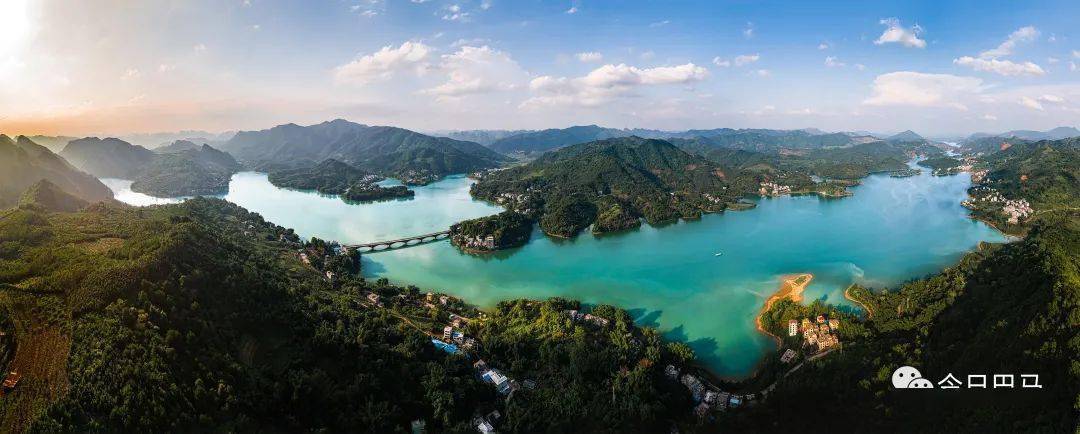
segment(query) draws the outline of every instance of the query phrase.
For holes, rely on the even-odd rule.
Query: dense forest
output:
[[[131,186],[131,190],[157,197],[169,197],[224,194],[228,192],[228,188],[232,175],[241,170],[240,164],[230,155],[204,144],[199,147],[160,153],[151,161],[138,169]]]
[[[265,130],[239,132],[221,147],[252,167],[269,164],[289,164],[296,161],[321,161],[333,159],[350,164],[371,172],[400,179],[407,185],[424,185],[451,174],[466,173],[496,167],[511,159],[479,144],[442,137],[434,137],[395,127],[362,125],[340,119],[309,126],[291,124],[281,125]]]
[[[343,200],[350,202],[360,202],[413,197],[415,192],[404,186],[383,187],[375,183],[384,179],[383,177],[334,159],[327,159],[315,165],[302,163],[286,166],[268,165],[268,179],[274,186],[304,190],[314,190],[324,194],[340,195]]]
[[[0,134],[0,210],[16,205],[27,189],[42,180],[47,180],[72,195],[87,201],[111,200],[112,192],[94,176],[81,171],[53,152],[24,136],[19,136],[14,140],[7,136]]]
[[[578,322],[562,311],[583,307],[567,300],[506,302],[483,314],[448,296],[431,303],[416,290],[356,278],[355,258],[317,239],[303,244],[294,234],[223,200],[196,198],[177,205],[141,209],[97,202],[76,213],[58,213],[32,204],[0,213],[0,362],[22,378],[0,401],[0,423],[5,431],[333,431],[404,432],[416,422],[431,431],[473,431],[479,416],[506,432],[565,431],[659,431],[684,422],[690,409],[686,392],[658,373],[666,363],[690,363],[685,346],[665,344],[656,331],[635,327],[624,311],[599,305],[591,310],[607,323]],[[468,322],[459,327],[482,342],[466,355],[445,353],[430,342],[453,318]],[[509,399],[481,380],[472,365],[481,359],[514,380]]]
[[[455,224],[450,227],[450,240],[456,246],[466,251],[475,252],[486,252],[520,246],[525,244],[531,236],[533,221],[524,215],[513,211],[505,211],[496,215],[467,220]]]

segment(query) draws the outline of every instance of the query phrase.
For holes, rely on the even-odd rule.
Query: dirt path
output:
[[[802,301],[802,293],[812,280],[814,276],[809,273],[804,273],[800,274],[788,275],[782,277],[782,283],[779,290],[767,299],[755,319],[756,330],[774,339],[778,347],[782,344],[782,339],[778,336],[772,334],[765,330],[762,323],[762,317],[766,312],[770,310],[773,304],[783,299],[788,298],[797,303]]]
[[[851,286],[847,287],[844,292],[844,297],[848,300],[854,303],[859,306],[865,311],[867,315],[865,319],[869,319],[872,318],[873,312],[866,304],[857,299],[853,297],[849,293]]]

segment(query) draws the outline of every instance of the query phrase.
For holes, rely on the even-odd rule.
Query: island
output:
[[[132,191],[146,194],[157,197],[171,197],[227,194],[231,176],[241,170],[241,165],[230,155],[204,144],[200,147],[190,148],[159,154],[137,170],[131,186]]]
[[[317,164],[299,163],[287,166],[275,165],[268,165],[268,179],[274,186],[304,190],[314,190],[323,194],[338,195],[347,202],[364,202],[413,197],[415,192],[404,186],[396,186],[386,187],[375,184],[385,178],[336,159],[326,159]]]
[[[525,244],[531,236],[533,221],[523,214],[512,211],[505,211],[496,215],[463,221],[451,226],[450,231],[450,242],[461,250],[471,253],[483,253],[520,246]]]

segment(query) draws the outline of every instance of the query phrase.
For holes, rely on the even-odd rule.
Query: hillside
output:
[[[548,234],[565,237],[573,236],[596,221],[598,216],[609,216],[623,223],[608,227],[604,225],[594,227],[594,233],[635,227],[640,216],[653,224],[683,218],[697,218],[704,212],[716,212],[724,209],[727,201],[736,201],[738,196],[727,190],[723,172],[714,164],[703,158],[684,152],[666,141],[629,137],[603,140],[570,146],[546,154],[528,164],[485,174],[472,188],[473,195],[539,218],[541,228]]]
[[[170,197],[224,194],[228,192],[228,186],[232,175],[241,170],[240,164],[230,155],[206,145],[200,147],[192,148],[155,155],[147,164],[137,170],[131,186],[132,190],[158,197]]]
[[[133,145],[120,139],[112,138],[101,139],[96,137],[89,137],[70,141],[60,154],[64,158],[80,169],[97,177],[104,178],[110,178],[133,179],[137,172],[146,164],[155,158],[154,152],[140,146]]]
[[[234,155],[240,160],[255,166],[268,164],[288,164],[299,161],[317,162],[332,158],[377,173],[398,178],[409,184],[426,184],[450,174],[471,172],[496,167],[509,159],[479,144],[442,137],[433,137],[395,127],[361,125],[339,119],[305,127],[293,124],[281,125],[267,130],[239,132],[230,140],[222,145],[222,149]]]
[[[385,187],[375,184],[385,178],[333,159],[328,159],[314,165],[302,165],[295,167],[273,168],[268,172],[268,179],[274,186],[304,190],[314,190],[324,194],[340,195],[342,199],[351,202],[362,202],[400,198],[411,198],[416,193],[404,186]]]
[[[160,154],[175,153],[185,151],[195,150],[199,148],[199,145],[189,140],[178,140],[160,147],[154,148],[153,152]]]
[[[89,203],[64,191],[54,184],[46,179],[42,179],[27,189],[20,198],[18,205],[21,208],[32,208],[55,212],[74,212],[80,210]]]
[[[602,304],[592,308],[593,320],[575,321],[564,312],[582,310],[581,304],[564,300],[503,302],[478,322],[479,312],[448,296],[436,306],[416,290],[356,278],[356,256],[338,255],[321,239],[301,244],[296,235],[234,205],[218,199],[196,198],[181,204],[144,208],[96,205],[76,214],[55,214],[27,208],[0,213],[0,232],[5,240],[0,271],[0,369],[21,373],[21,381],[0,400],[0,430],[46,432],[340,432],[349,431],[404,432],[417,420],[430,432],[464,432],[475,430],[477,416],[488,418],[503,432],[572,431],[662,431],[679,424],[689,426],[692,403],[684,388],[662,377],[664,365],[689,363],[693,356],[685,345],[666,343],[655,330],[635,327],[626,312]],[[466,357],[441,351],[432,344],[452,316],[463,317],[457,328],[481,342]],[[514,399],[508,399],[480,380],[473,364],[481,360],[509,377]],[[303,250],[311,265],[298,258],[297,249]]]
[[[27,137],[32,141],[47,148],[54,153],[60,153],[69,142],[77,139],[77,137],[59,136],[51,136],[36,135]]]
[[[906,130],[886,138],[886,141],[893,142],[919,142],[927,140],[920,135],[910,130]]]
[[[704,154],[712,150],[721,149],[731,149],[751,151],[773,154],[779,153],[784,150],[797,149],[813,149],[848,146],[858,143],[857,138],[841,133],[813,134],[803,130],[771,130],[751,129],[741,130],[722,129],[718,130],[704,130],[690,131],[681,134],[671,140],[673,144],[695,153]]]
[[[1023,241],[981,249],[966,256],[959,264],[936,275],[887,290],[854,287],[848,292],[873,314],[865,322],[843,327],[844,349],[810,364],[779,381],[767,400],[747,414],[729,418],[722,424],[728,429],[747,432],[809,431],[888,432],[900,427],[909,432],[1073,432],[1077,427],[1076,403],[1080,397],[1080,373],[1075,366],[1080,347],[1080,213],[1048,216]],[[909,392],[891,387],[891,372],[904,365],[916,367],[935,384],[951,373],[965,385],[970,374],[1013,375],[1015,388],[936,390]],[[804,307],[786,301],[777,304],[767,315],[771,330],[784,329],[788,319],[797,318],[819,305]],[[1022,388],[1022,374],[1037,374],[1041,389]]]
[[[25,191],[40,180],[47,180],[82,200],[90,202],[112,199],[112,192],[96,178],[77,169],[62,158],[46,148],[35,143],[24,136],[20,136],[15,140],[0,134],[0,209],[7,208],[16,205]]]
[[[527,154],[540,153],[570,145],[612,138],[630,136],[629,132],[617,129],[601,127],[594,125],[576,126],[560,129],[548,129],[540,131],[525,132],[493,141],[489,146],[495,150],[507,154],[516,153]]]

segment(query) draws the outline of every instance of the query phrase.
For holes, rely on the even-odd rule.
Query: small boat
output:
[[[723,253],[721,252],[717,252],[719,253],[716,253],[713,255],[718,257],[723,255]]]

